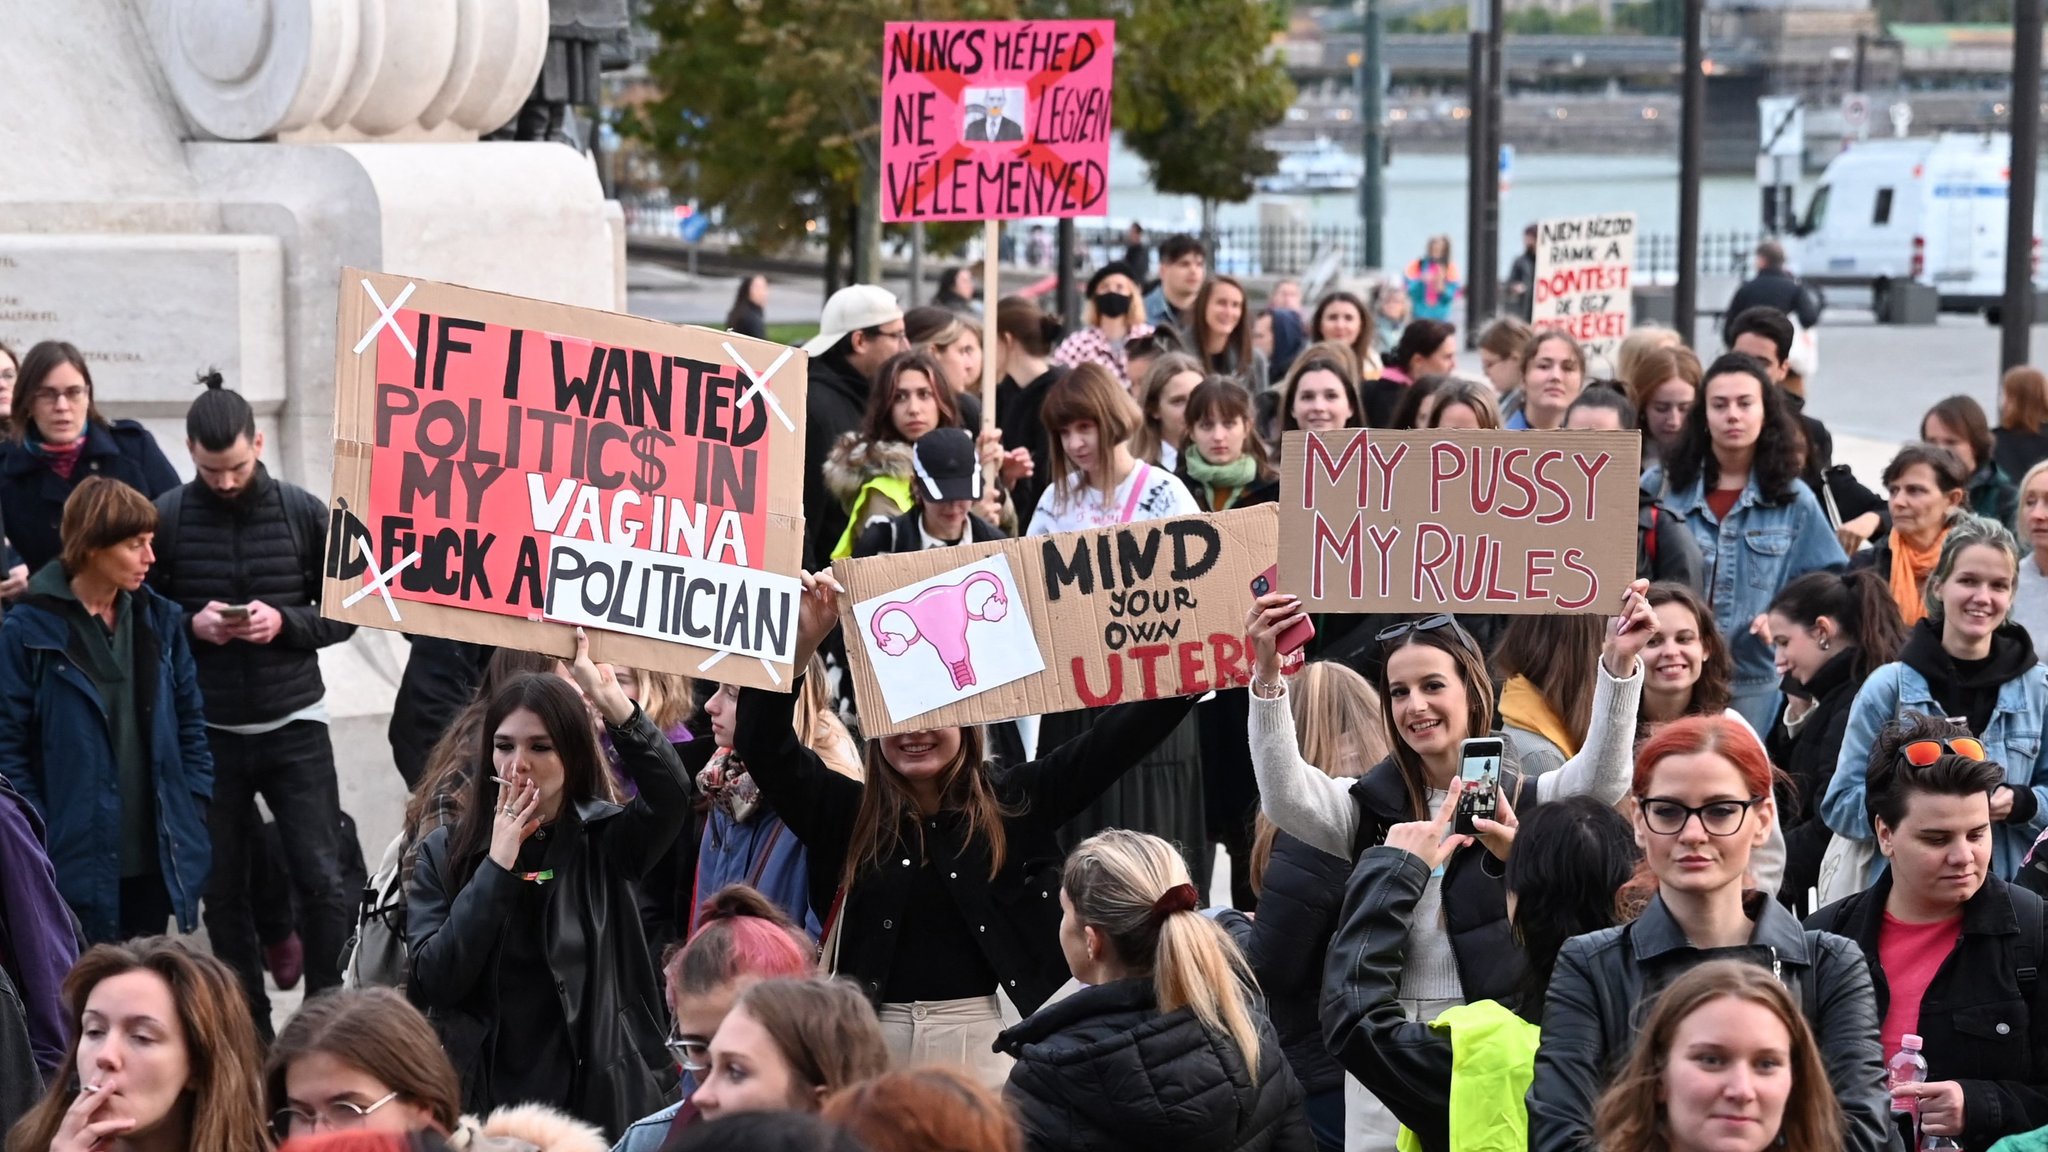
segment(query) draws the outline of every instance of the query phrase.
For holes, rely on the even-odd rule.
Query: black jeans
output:
[[[274,819],[298,900],[299,926],[304,945],[306,993],[309,997],[341,983],[341,953],[352,930],[355,897],[344,880],[336,772],[327,725],[301,720],[269,733],[247,736],[211,729],[207,733],[216,766],[212,813],[213,869],[207,892],[204,917],[215,954],[240,975],[261,1036],[271,1037],[270,1014],[259,942],[249,898],[251,870],[264,859],[253,797],[262,794]]]
[[[118,922],[119,940],[164,935],[174,910],[172,899],[161,874],[153,872],[139,876],[123,878],[120,882]]]

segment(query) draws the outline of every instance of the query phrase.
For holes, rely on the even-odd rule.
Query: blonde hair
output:
[[[1652,321],[1646,321],[1636,326],[1624,336],[1617,350],[1614,367],[1616,377],[1625,381],[1634,381],[1641,358],[1658,349],[1683,347],[1683,339],[1677,331]]]
[[[1333,778],[1356,778],[1388,756],[1390,745],[1376,690],[1356,670],[1335,661],[1313,661],[1290,678],[1288,700],[1303,760]],[[1261,890],[1278,829],[1261,809],[1256,819],[1255,836],[1249,860],[1250,880],[1254,890]]]
[[[689,678],[681,674],[634,667],[633,672],[638,686],[640,706],[651,722],[665,735],[687,719],[693,707],[693,690]]]
[[[1161,837],[1114,827],[1090,837],[1077,846],[1063,868],[1062,888],[1073,907],[1076,920],[1103,933],[1119,958],[1138,974],[1151,977],[1159,1011],[1166,1015],[1187,1006],[1208,1032],[1224,1035],[1237,1047],[1252,1078],[1257,1078],[1262,1043],[1248,1000],[1256,981],[1240,949],[1222,928],[1193,908],[1155,916],[1154,906],[1171,888],[1192,883],[1180,852]]]
[[[826,767],[842,775],[858,780],[866,778],[858,745],[833,707],[823,660],[814,654],[798,691],[793,716],[793,728],[800,742],[819,757]]]

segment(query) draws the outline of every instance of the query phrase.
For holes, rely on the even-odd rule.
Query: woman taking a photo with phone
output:
[[[1276,641],[1304,615],[1297,597],[1274,592],[1259,598],[1246,626],[1256,655],[1249,737],[1264,810],[1278,828],[1325,852],[1353,861],[1395,825],[1430,818],[1460,775],[1465,741],[1494,736],[1493,686],[1477,646],[1448,613],[1388,627],[1379,636],[1386,657],[1378,686],[1393,753],[1354,782],[1334,779],[1301,760]],[[1469,845],[1452,854],[1443,872],[1428,879],[1399,993],[1414,1017],[1426,1020],[1448,1005],[1481,999],[1507,999],[1522,978],[1523,966],[1513,943],[1498,869],[1483,863],[1485,849]],[[1620,615],[1608,626],[1586,748],[1562,767],[1526,785],[1510,764],[1497,770],[1500,790],[1513,808],[1526,810],[1555,797],[1584,793],[1613,804],[1625,794],[1641,672],[1638,656],[1655,623],[1639,580],[1624,593]]]

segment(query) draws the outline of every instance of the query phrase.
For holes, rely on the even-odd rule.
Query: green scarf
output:
[[[1195,444],[1191,441],[1182,454],[1182,464],[1190,478],[1203,485],[1212,511],[1221,511],[1216,498],[1219,490],[1232,491],[1234,500],[1257,476],[1257,461],[1248,453],[1243,453],[1233,462],[1223,465],[1211,464],[1204,458]]]
[[[1189,477],[1210,487],[1244,487],[1256,477],[1257,461],[1248,453],[1243,453],[1233,462],[1223,465],[1213,465],[1204,458],[1195,444],[1190,443],[1184,451],[1183,459]]]

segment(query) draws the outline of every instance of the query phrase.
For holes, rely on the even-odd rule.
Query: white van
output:
[[[2003,295],[2008,204],[2010,137],[2004,133],[1945,133],[1936,137],[1872,140],[1853,143],[1827,165],[1798,227],[1797,267],[1805,278],[1815,283],[1869,285],[1880,298],[1890,280],[1909,279],[1936,288],[1944,311],[1995,310]],[[2037,206],[2034,245],[2037,271],[2041,222]]]

